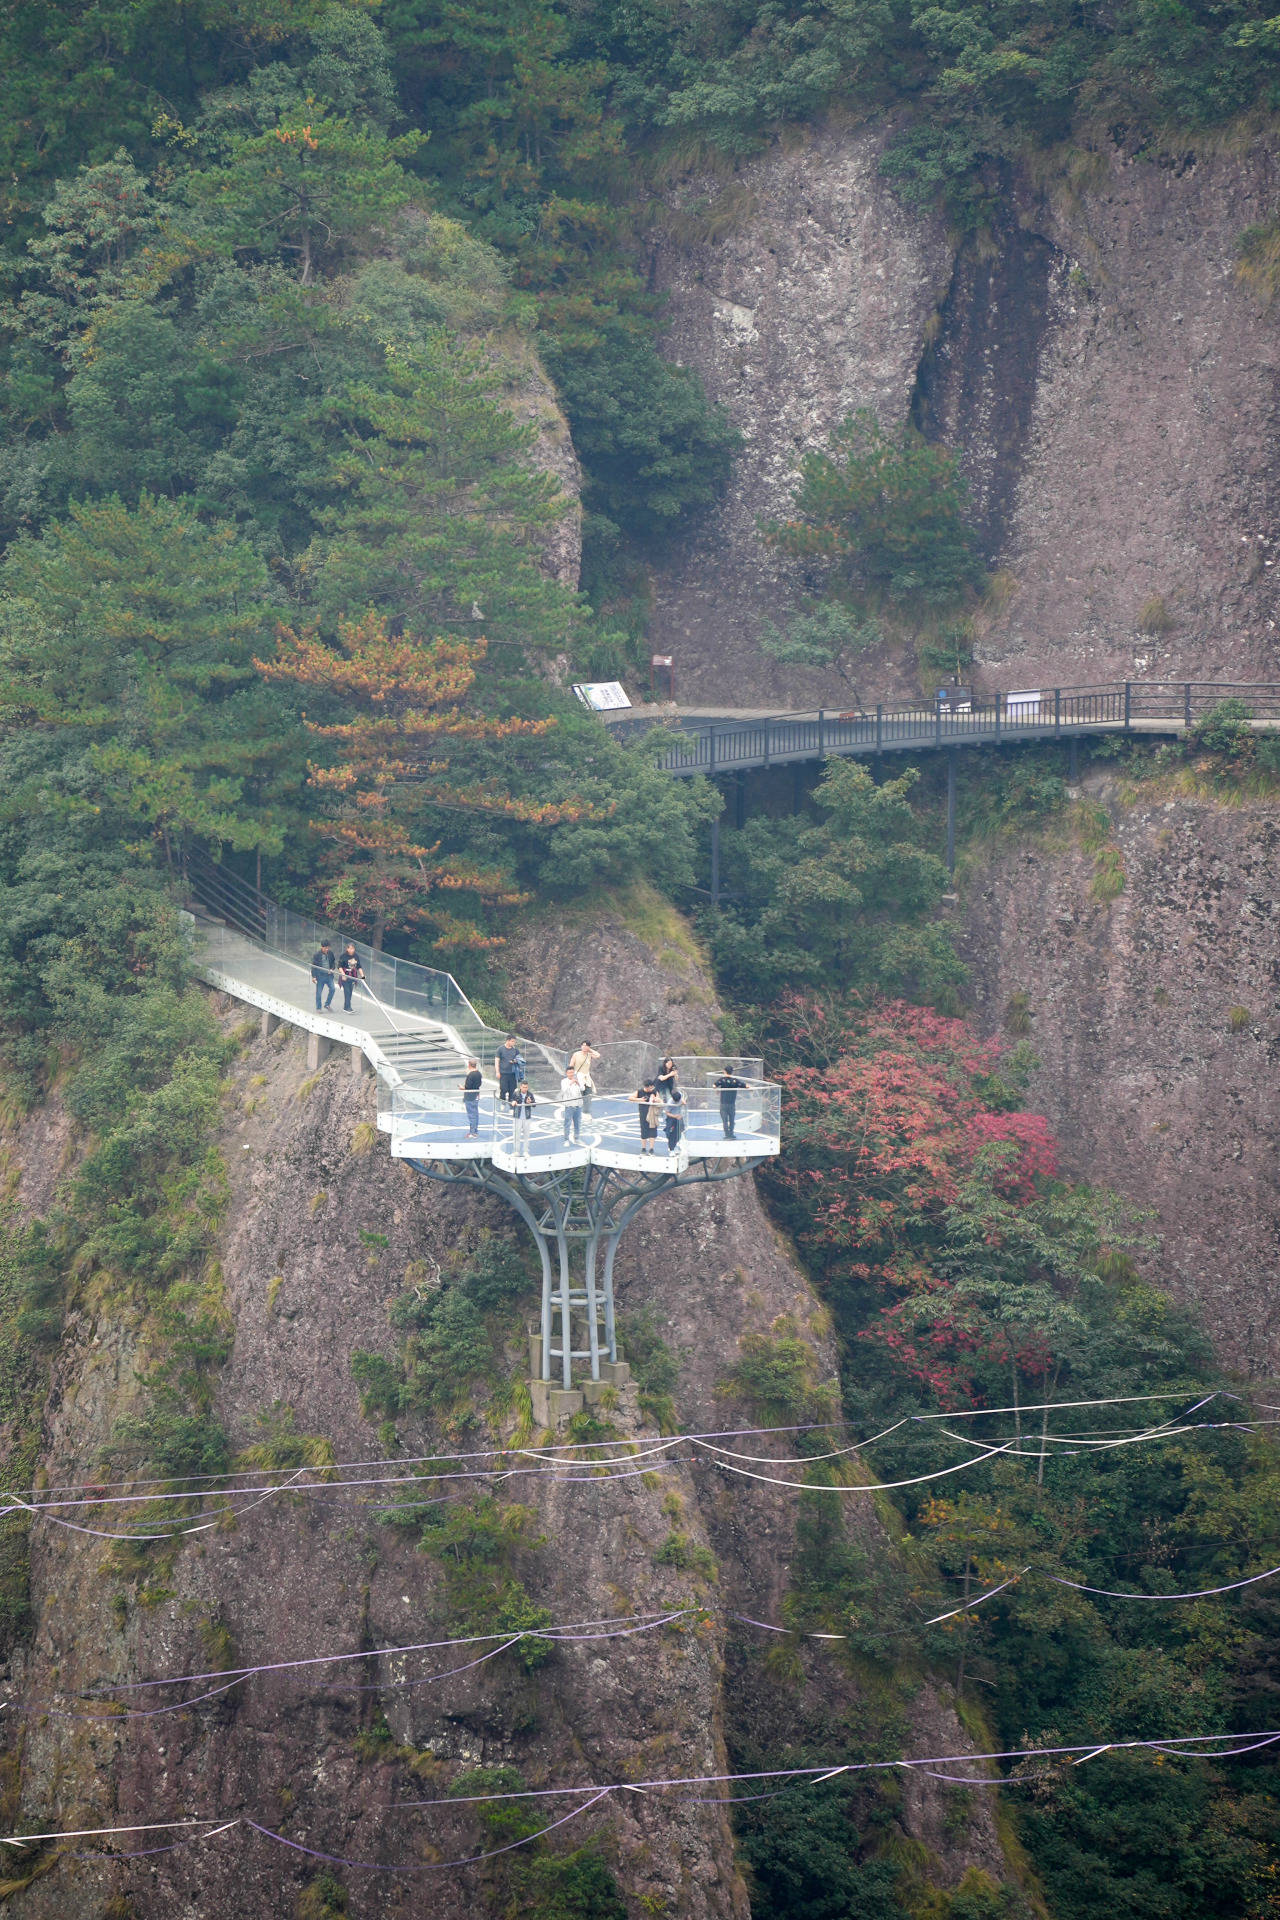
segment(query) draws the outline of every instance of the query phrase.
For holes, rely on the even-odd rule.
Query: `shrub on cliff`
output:
[[[968,492],[953,452],[926,441],[910,425],[890,433],[865,409],[847,417],[831,436],[828,448],[804,454],[791,517],[765,525],[765,538],[785,553],[810,561],[846,590],[870,592],[895,608],[914,609],[952,607],[980,585],[984,574],[975,533],[968,519]]]

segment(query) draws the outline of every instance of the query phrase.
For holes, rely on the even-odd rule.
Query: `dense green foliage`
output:
[[[910,779],[879,788],[847,765],[830,767],[808,816],[753,820],[728,840],[727,869],[745,893],[711,937],[746,1033],[767,1047],[783,1083],[787,1154],[764,1173],[772,1209],[801,1252],[841,1340],[843,1411],[855,1433],[894,1429],[870,1457],[888,1482],[944,1472],[967,1455],[942,1429],[1014,1443],[1024,1458],[996,1458],[895,1495],[905,1529],[897,1573],[862,1548],[825,1464],[807,1470],[785,1619],[798,1630],[840,1632],[863,1680],[927,1657],[972,1696],[996,1748],[1085,1743],[1273,1726],[1275,1601],[1267,1586],[1162,1607],[1085,1593],[1059,1582],[1149,1596],[1218,1587],[1273,1565],[1280,1477],[1269,1438],[1217,1428],[1100,1453],[1086,1443],[1129,1421],[1170,1422],[1215,1391],[1224,1421],[1235,1403],[1201,1333],[1139,1269],[1148,1257],[1147,1226],[1112,1198],[1064,1182],[1044,1119],[1025,1110],[1028,1046],[982,1043],[963,1021],[877,994],[899,942],[927,933],[950,951],[934,915],[941,883],[922,893],[892,878],[861,901],[825,877],[852,845],[856,871],[920,852],[926,822],[912,817]],[[1134,1920],[1265,1915],[1280,1824],[1280,1782],[1266,1757],[1237,1765],[1124,1753],[1095,1757],[1086,1768],[1027,1762],[1012,1810],[1055,1915],[1120,1914]],[[882,1789],[831,1786],[817,1812],[784,1798],[742,1818],[763,1913],[915,1910]],[[817,1420],[808,1348],[785,1323],[746,1339],[730,1385],[771,1422]],[[1065,800],[1053,755],[1006,761],[965,824],[981,834],[1054,816]],[[1232,711],[1216,713],[1168,765],[1230,764],[1254,744]],[[949,1897],[919,1890],[920,1912],[1022,1912],[1016,1892],[976,1884]],[[787,1752],[797,1765],[843,1757],[849,1729],[797,1720]],[[1043,1414],[1038,1403],[1163,1394],[1132,1411]],[[951,1002],[964,980],[953,964],[908,983],[914,999]],[[740,1763],[780,1763],[749,1715],[733,1734]],[[958,1607],[951,1622],[922,1635],[919,1617]],[[962,1602],[1004,1581],[1012,1584],[972,1612]]]
[[[849,991],[907,991],[929,1000],[952,996],[964,977],[947,932],[937,921],[937,908],[948,883],[945,865],[927,845],[927,828],[910,805],[914,771],[878,785],[859,761],[831,761],[814,795],[819,819],[800,814],[777,819],[754,815],[741,830],[723,835],[722,871],[731,904],[703,924],[719,976],[740,1002],[767,1003],[786,987],[824,986]]]
[[[1102,138],[1150,144],[1280,106],[1280,31],[1253,0],[1122,0],[1112,9],[906,0],[385,0],[376,13],[345,0],[52,0],[0,20],[0,142],[9,226],[0,361],[0,1053],[16,1101],[59,1079],[83,1151],[45,1220],[7,1233],[0,1256],[0,1404],[13,1486],[33,1470],[43,1369],[70,1303],[129,1318],[146,1356],[141,1399],[110,1444],[119,1465],[186,1479],[230,1464],[212,1393],[230,1339],[214,1248],[226,1184],[211,1142],[231,1047],[190,992],[172,874],[187,848],[212,848],[299,905],[351,911],[420,957],[487,952],[530,894],[577,896],[642,875],[670,887],[690,880],[695,833],[718,801],[617,745],[561,689],[635,664],[647,562],[717,498],[737,437],[692,374],[663,360],[644,253],[649,189],[689,161],[746,154],[780,126],[836,105],[895,114],[885,170],[905,199],[971,227],[996,213],[1011,160],[1045,145],[1078,181]],[[1026,1058],[981,1045],[952,1018],[965,978],[937,912],[947,883],[905,778],[877,784],[850,763],[827,772],[809,816],[749,822],[724,845],[731,904],[705,928],[742,1033],[770,1049],[787,1086],[789,1151],[770,1193],[834,1316],[850,1423],[1109,1394],[1161,1393],[1160,1416],[1219,1382],[1202,1339],[1133,1263],[1141,1225],[1059,1178],[1047,1129],[1024,1109]],[[945,1492],[901,1495],[901,1566],[876,1564],[841,1521],[835,1469],[809,1467],[785,1616],[795,1629],[843,1632],[872,1698],[865,1725],[813,1728],[737,1723],[735,1753],[750,1767],[894,1748],[893,1687],[930,1661],[987,1711],[1001,1745],[1098,1741],[1274,1722],[1276,1607],[1265,1586],[1168,1610],[1083,1594],[1059,1581],[1153,1594],[1224,1583],[1273,1559],[1279,1489],[1269,1445],[1247,1433],[1173,1434],[1156,1449],[1042,1457],[1032,1415],[973,1419],[974,1437],[1015,1432],[1032,1458],[990,1459]],[[1275,1770],[1113,1754],[1028,1778],[1016,1818],[1060,1920],[1257,1920],[1274,1910]],[[982,579],[953,457],[859,415],[802,463],[793,516],[771,536],[808,570],[807,602],[763,643],[779,659],[848,671],[894,621],[926,629],[921,665],[962,671],[965,603]],[[902,1852],[892,1789],[831,1786],[743,1807],[741,1833],[760,1920],[995,1919],[1020,1901],[977,1874],[943,1895]],[[406,1419],[461,1428],[504,1403],[524,1267],[495,1241],[395,1303],[395,1354],[352,1356],[365,1408],[392,1447]],[[507,1631],[518,1685],[550,1659],[532,1514],[491,1494],[439,1506],[425,1492],[391,1517],[415,1536],[457,1631]],[[391,911],[366,900],[344,840],[342,738],[390,702],[380,645],[464,665],[448,768],[369,753],[358,771],[402,836]],[[494,1896],[526,1920],[620,1920],[624,1902],[602,1855],[534,1849],[495,1871]],[[747,1336],[722,1388],[770,1421],[830,1421],[836,1410],[794,1325]],[[585,592],[568,588],[545,564],[566,513],[536,422],[548,373],[584,464]],[[1063,808],[1061,767],[1045,757],[1000,763],[977,801],[962,774],[962,824],[993,832]],[[1159,765],[1237,785],[1276,772],[1237,711],[1219,710]],[[642,1317],[626,1333],[647,1413],[672,1428],[679,1358]],[[955,1454],[935,1425],[910,1421],[874,1457],[888,1479],[942,1468]],[[0,1639],[26,1625],[24,1531],[0,1534]],[[250,1457],[273,1465],[324,1456],[274,1408]],[[370,670],[364,688],[277,670],[312,647]],[[920,1610],[1009,1578],[1001,1595],[922,1640]],[[706,1553],[674,1524],[658,1560],[710,1580]],[[446,920],[404,878],[417,860],[463,901]],[[1245,237],[1243,268],[1273,287],[1274,222]],[[315,1915],[347,1910],[341,1882],[322,1873],[302,1897]],[[481,1815],[495,1840],[525,1837],[511,1808]],[[374,1753],[392,1740],[379,1717],[360,1736]],[[402,721],[420,680],[394,682]],[[1096,884],[1124,885],[1118,852]]]
[[[895,605],[948,606],[981,580],[976,538],[966,519],[967,491],[952,451],[923,441],[910,427],[889,435],[867,411],[849,417],[831,436],[830,448],[804,453],[791,518],[767,527],[767,537],[783,551],[808,560],[829,573],[834,586],[847,592],[869,591]]]

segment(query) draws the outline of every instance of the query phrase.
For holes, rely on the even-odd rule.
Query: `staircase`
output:
[[[274,1017],[360,1051],[387,1088],[401,1088],[456,1102],[468,1057],[476,1058],[488,1081],[492,1079],[494,1055],[504,1036],[488,1028],[451,975],[396,958],[355,942],[366,979],[356,988],[351,1013],[344,1013],[339,990],[333,1007],[317,1009],[309,961],[324,937],[339,952],[345,941],[338,931],[287,910],[207,856],[190,855],[185,874],[197,969],[209,983]],[[558,1082],[562,1064],[552,1050],[528,1042],[526,1053],[542,1087]]]

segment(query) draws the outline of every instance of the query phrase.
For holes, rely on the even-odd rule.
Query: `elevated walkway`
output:
[[[601,715],[614,733],[630,738],[659,730],[664,737],[658,766],[676,777],[717,776],[838,757],[857,757],[1078,738],[1111,733],[1177,735],[1227,699],[1240,702],[1258,731],[1280,728],[1280,684],[1134,682],[1003,692],[980,698],[947,688],[948,700],[895,706],[878,704],[780,714],[740,709],[668,709]]]
[[[600,1056],[593,1068],[595,1091],[576,1128],[558,1096],[569,1054],[539,1042],[522,1041],[527,1079],[537,1103],[519,1140],[511,1109],[498,1097],[493,1061],[505,1035],[487,1026],[450,974],[404,962],[355,942],[365,979],[354,988],[351,1011],[317,1004],[310,959],[326,935],[337,953],[346,943],[336,932],[288,911],[212,861],[193,856],[186,875],[195,971],[208,983],[274,1021],[286,1021],[314,1037],[317,1064],[323,1044],[343,1043],[378,1075],[378,1125],[388,1137],[390,1152],[429,1179],[476,1187],[505,1199],[535,1235],[543,1268],[541,1318],[533,1346],[543,1410],[562,1415],[574,1411],[573,1362],[586,1362],[591,1383],[620,1380],[611,1277],[619,1238],[642,1203],[675,1186],[735,1177],[780,1150],[780,1088],[764,1079],[761,1061],[737,1057],[677,1056],[683,1102],[660,1116],[655,1139],[644,1138],[636,1093],[660,1068],[660,1050],[646,1042],[589,1035]],[[478,1061],[483,1083],[470,1111],[462,1087],[469,1059]],[[570,1248],[582,1246],[583,1273],[573,1275]],[[727,1072],[739,1083],[726,1092],[713,1083]],[[547,1397],[557,1376],[559,1402]]]

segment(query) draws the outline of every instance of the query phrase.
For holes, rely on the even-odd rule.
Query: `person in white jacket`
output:
[[[594,1088],[592,1066],[602,1055],[587,1042],[582,1042],[568,1060],[567,1071],[576,1075],[582,1088],[584,1112],[590,1115]]]
[[[560,1083],[560,1095],[565,1143],[569,1144],[571,1128],[575,1142],[580,1141],[583,1100],[583,1088],[576,1073],[568,1070]]]

